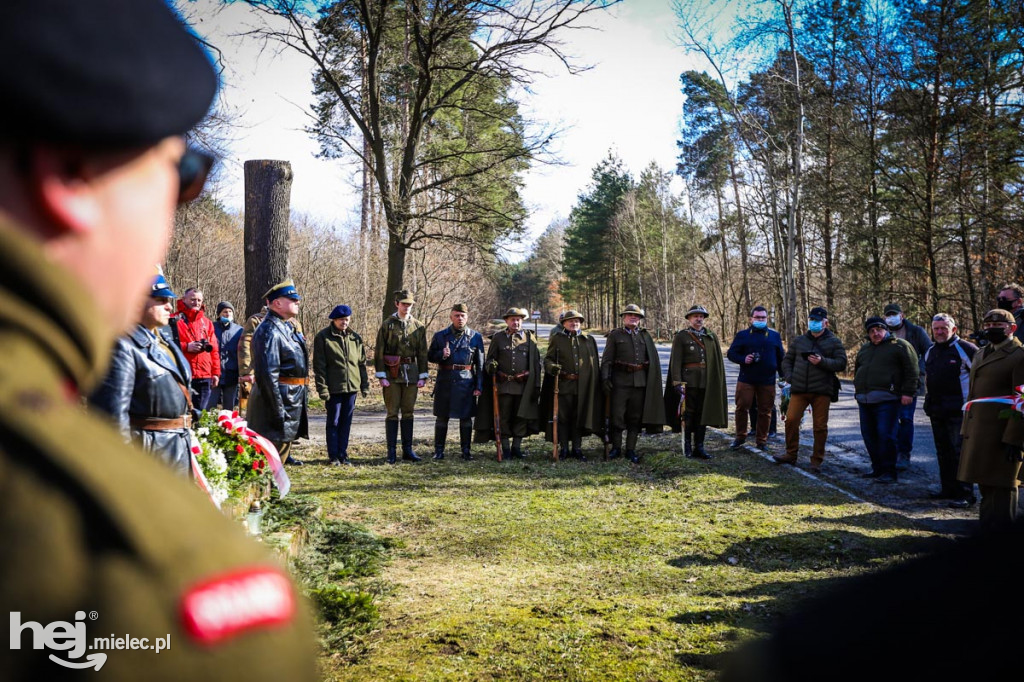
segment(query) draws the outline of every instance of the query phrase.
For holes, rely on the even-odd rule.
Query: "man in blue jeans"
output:
[[[917,354],[919,365],[919,377],[918,392],[910,403],[901,405],[899,412],[899,418],[897,448],[897,471],[903,471],[909,468],[914,437],[914,416],[916,411],[918,394],[923,396],[925,372],[924,357],[926,352],[932,345],[932,341],[924,328],[907,321],[899,304],[891,303],[884,308],[885,323],[891,335],[908,342]]]
[[[900,409],[912,404],[915,400],[919,378],[918,358],[912,346],[907,342],[892,336],[885,320],[877,316],[868,318],[864,324],[869,340],[858,350],[854,372],[855,397],[859,405],[861,433],[871,461],[871,471],[863,475],[880,483],[897,483],[897,445]]]

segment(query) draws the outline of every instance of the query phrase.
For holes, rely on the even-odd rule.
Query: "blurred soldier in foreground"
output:
[[[72,679],[92,673],[69,671],[58,662],[103,670],[96,680],[316,680],[312,634],[295,589],[276,559],[247,537],[190,483],[130,445],[103,418],[82,408],[80,396],[93,390],[104,375],[114,337],[132,326],[150,290],[154,264],[163,260],[176,204],[199,194],[210,160],[186,149],[181,136],[204,116],[217,90],[213,65],[162,0],[38,0],[0,3],[0,87],[6,105],[0,108],[0,371],[0,466],[2,470],[0,601],[10,616],[9,644],[0,648],[0,669],[5,680]],[[96,639],[112,636],[166,640],[167,649],[90,649]]]
[[[449,420],[454,418],[459,420],[461,457],[465,460],[472,459],[470,451],[473,432],[472,419],[476,409],[476,398],[481,395],[483,370],[483,341],[479,332],[467,327],[468,307],[462,303],[453,305],[450,311],[451,324],[447,328],[435,333],[428,351],[428,360],[439,365],[434,393],[433,408],[435,418],[434,445],[435,449],[434,460],[443,460]]]
[[[645,312],[637,305],[629,304],[620,314],[624,326],[609,332],[601,362],[601,372],[605,392],[610,394],[609,414],[611,446],[608,459],[616,459],[622,453],[622,431],[627,430],[626,456],[633,464],[640,461],[635,449],[640,430],[646,427],[651,434],[660,432],[665,423],[665,416],[659,355],[649,331],[640,327]]]
[[[523,438],[539,431],[539,402],[542,379],[540,369],[540,356],[534,332],[521,328],[528,312],[524,309],[512,307],[504,313],[506,329],[493,334],[486,358],[483,391],[476,419],[476,442],[486,442],[495,440],[493,394],[493,384],[497,383],[498,403],[502,451],[515,458],[523,458],[521,443]],[[511,435],[511,450],[507,447]]]
[[[678,331],[673,340],[669,371],[664,396],[667,416],[674,431],[678,433],[681,429],[678,407],[680,397],[685,389],[685,409],[684,454],[688,457],[712,459],[703,446],[708,426],[719,428],[725,427],[728,420],[724,362],[720,344],[716,335],[703,326],[709,312],[702,305],[693,305],[687,313],[688,328]]]
[[[287,464],[302,465],[302,461],[290,456],[289,451],[294,440],[308,437],[307,396],[308,372],[307,348],[304,337],[289,321],[297,316],[301,297],[291,280],[286,280],[271,288],[264,296],[269,311],[253,335],[251,349],[255,382],[249,401],[247,419],[251,428],[271,441]]]
[[[375,348],[375,361],[376,375],[382,387],[387,412],[385,428],[388,464],[395,464],[397,459],[396,451],[400,422],[403,460],[418,462],[422,459],[414,453],[412,446],[415,404],[419,388],[423,388],[429,375],[427,356],[426,328],[410,314],[415,301],[408,291],[396,291],[393,295],[397,311],[384,320],[378,331]]]
[[[175,471],[187,477],[191,476],[191,442],[190,365],[175,342],[165,334],[175,296],[162,275],[156,275],[138,322],[132,331],[118,338],[106,378],[90,399],[93,406],[111,415],[127,442],[134,438],[145,449],[167,462]]]

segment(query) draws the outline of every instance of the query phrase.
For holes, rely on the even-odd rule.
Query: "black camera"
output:
[[[983,330],[978,330],[980,331],[975,331],[969,334],[967,338],[974,342],[977,346],[982,347],[988,345],[989,342],[986,337]]]
[[[752,362],[755,363],[759,362],[761,358],[761,354],[759,352],[755,352],[750,355],[754,356],[752,358]]]
[[[201,345],[201,352],[213,352],[213,347],[206,338],[198,340]]]

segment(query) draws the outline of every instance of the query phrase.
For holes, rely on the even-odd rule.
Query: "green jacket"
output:
[[[698,335],[688,328],[677,332],[674,338],[664,396],[667,423],[676,433],[683,429],[678,415],[679,395],[675,387],[685,382],[688,390],[697,389],[705,390],[704,404],[700,425],[722,428],[728,425],[727,394],[723,353],[717,336],[705,327],[703,335]],[[701,367],[686,367],[686,365],[695,365],[703,363]]]
[[[79,619],[89,645],[95,637],[126,636],[145,638],[170,637],[170,648],[156,656],[153,650],[109,650],[99,678],[106,680],[181,680],[185,679],[318,680],[313,633],[302,601],[278,560],[214,507],[191,482],[176,475],[166,465],[125,442],[109,422],[84,408],[79,394],[91,391],[103,375],[114,334],[73,275],[49,262],[36,242],[0,223],[0,355],[0,468],[3,472],[0,528],[8,530],[0,558],[0,603],[24,623],[75,622],[76,611],[98,616]],[[82,662],[68,651],[33,649],[31,627],[22,631],[20,649],[2,648],[0,666],[6,680],[38,679],[42,676],[67,677],[46,655]],[[256,613],[233,635],[217,638],[211,628],[229,625],[230,614],[213,607],[218,595],[210,591],[219,589],[220,601],[260,602],[281,619],[271,627],[259,624]],[[190,615],[196,628],[185,625]]]
[[[344,335],[336,329],[332,323],[315,335],[313,347],[313,366],[316,389],[322,400],[327,401],[331,395],[346,393],[365,392],[369,390],[365,348],[361,337],[355,332],[349,329]]]
[[[887,338],[877,345],[869,341],[863,344],[857,353],[854,370],[854,389],[857,396],[866,395],[874,391],[883,391],[898,396],[916,396],[919,377],[918,358],[911,344],[890,334]]]
[[[374,361],[377,379],[387,378],[390,382],[410,384],[429,377],[428,368],[426,329],[423,324],[410,315],[403,324],[395,313],[385,319],[379,329],[376,340]],[[399,358],[399,364],[389,372],[386,356]]]

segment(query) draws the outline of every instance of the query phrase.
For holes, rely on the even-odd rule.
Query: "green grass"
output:
[[[493,462],[493,448],[474,447],[478,460],[384,466],[382,446],[361,444],[349,448],[355,467],[331,468],[313,465],[291,470],[296,491],[316,500],[328,519],[352,523],[388,540],[390,560],[379,575],[375,604],[381,618],[356,656],[339,656],[328,648],[323,655],[325,678],[342,680],[421,679],[712,680],[724,654],[745,639],[762,635],[794,602],[842,578],[885,566],[928,548],[936,539],[916,529],[904,517],[865,505],[751,455],[713,447],[716,457],[710,464],[678,456],[678,437],[665,436],[641,440],[644,464],[637,468],[622,462],[549,462],[550,449],[536,438],[529,440],[527,462]],[[589,448],[599,458],[596,441]]]

